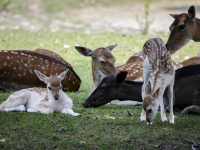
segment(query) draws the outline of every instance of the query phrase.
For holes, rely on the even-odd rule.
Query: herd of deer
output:
[[[170,28],[170,35],[166,44],[159,38],[150,38],[144,45],[142,51],[134,55],[123,65],[115,67],[115,58],[111,52],[117,45],[112,45],[107,47],[94,50],[81,46],[74,47],[82,56],[90,56],[92,59],[93,91],[83,104],[84,107],[98,107],[106,104],[110,102],[113,104],[142,104],[141,121],[147,121],[148,125],[152,123],[160,105],[161,117],[162,121],[167,121],[165,110],[170,110],[169,123],[174,123],[173,107],[184,109],[181,113],[200,113],[200,87],[198,84],[200,80],[200,56],[198,55],[187,60],[181,63],[175,61],[171,59],[171,55],[188,43],[191,39],[197,42],[200,41],[200,20],[196,18],[195,6],[190,6],[188,13],[176,14],[170,15],[175,19]],[[0,105],[0,110],[5,111],[18,111],[39,112],[48,114],[57,111],[75,116],[81,115],[72,111],[73,101],[61,90],[68,91],[78,91],[81,81],[79,77],[75,72],[70,64],[65,61],[65,60],[55,53],[45,49],[36,49],[35,51],[19,50],[0,51],[0,90],[7,91],[18,91],[9,96],[9,98]],[[48,88],[38,88],[46,86]],[[58,72],[61,74],[54,74]]]

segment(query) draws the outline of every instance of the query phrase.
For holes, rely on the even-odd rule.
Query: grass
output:
[[[1,30],[0,39],[1,49],[7,50],[22,49],[33,50],[37,48],[44,48],[49,49],[59,54],[68,62],[72,64],[75,70],[82,80],[81,91],[74,93],[66,93],[74,100],[74,111],[83,115],[80,117],[74,117],[58,113],[47,115],[38,113],[16,112],[0,112],[0,149],[155,149],[155,147],[159,149],[190,149],[192,145],[200,142],[200,117],[197,115],[181,115],[177,112],[175,112],[176,117],[174,126],[161,120],[159,111],[152,126],[147,126],[146,122],[140,122],[141,106],[122,106],[108,105],[97,108],[92,108],[86,109],[82,107],[82,103],[91,94],[92,74],[91,76],[90,58],[82,57],[74,48],[75,44],[86,46],[92,49],[117,43],[118,45],[113,52],[116,59],[116,66],[125,63],[127,59],[135,53],[141,51],[145,41],[152,37],[161,37],[166,42],[168,35],[163,34],[149,35],[126,35],[110,33],[94,33],[90,34],[76,33],[53,32],[47,31],[33,32],[22,30],[7,30]],[[173,59],[179,61],[183,61],[185,56],[195,56],[198,52],[198,43],[191,42],[178,52],[174,54]],[[0,102],[4,102],[11,93],[6,93],[0,92]],[[64,48],[64,45],[69,45],[69,48]],[[129,116],[128,110],[131,114]]]

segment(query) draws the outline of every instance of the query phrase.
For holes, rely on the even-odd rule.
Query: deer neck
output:
[[[127,100],[131,100],[143,102],[142,101],[141,93],[143,82],[137,82],[125,80],[122,84],[121,83],[117,92],[117,99],[122,100],[120,101]]]
[[[200,42],[200,19],[198,19],[196,18],[194,25],[194,27],[193,34],[194,32],[193,36],[193,40],[196,42]]]
[[[93,81],[95,88],[99,85],[101,81],[105,76],[100,70],[98,66],[96,66],[94,61],[92,59],[92,64],[91,62],[92,66],[92,71]]]

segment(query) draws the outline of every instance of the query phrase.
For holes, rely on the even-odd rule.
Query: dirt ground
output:
[[[128,4],[121,5],[105,6],[85,7],[78,9],[67,10],[66,12],[57,14],[55,16],[43,14],[40,7],[40,1],[35,1],[34,3],[30,3],[27,7],[31,13],[31,17],[24,14],[14,14],[14,15],[7,11],[0,12],[0,30],[7,29],[5,28],[17,29],[21,28],[33,31],[37,31],[41,29],[48,29],[52,32],[55,32],[59,30],[68,31],[66,32],[81,31],[87,33],[102,31],[103,32],[118,32],[123,34],[127,34],[140,33],[144,26],[144,16],[145,10],[144,6],[145,2],[136,2]],[[173,19],[169,14],[179,14],[187,11],[190,5],[194,5],[196,9],[197,17],[200,17],[200,0],[181,0],[177,1],[158,0],[150,3],[149,14],[149,19],[152,23],[150,25],[149,33],[161,32],[168,33],[170,24],[172,23]]]

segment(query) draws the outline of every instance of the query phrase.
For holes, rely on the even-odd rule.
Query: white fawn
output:
[[[174,123],[173,104],[173,94],[174,76],[175,72],[170,54],[168,53],[163,41],[158,38],[150,39],[144,44],[143,51],[144,64],[143,65],[143,74],[144,82],[142,87],[143,109],[142,107],[141,121],[147,121],[147,124],[151,124],[153,121],[158,109],[158,108],[160,104],[161,113],[161,117],[162,121],[167,121],[163,103],[163,95],[166,88],[167,86],[168,88],[168,94],[170,105],[170,112],[169,123]],[[149,83],[150,80],[150,85]]]
[[[67,96],[67,94],[62,91],[62,87],[61,82],[64,78],[69,70],[69,69],[56,76],[54,76],[48,77],[38,71],[34,70],[39,79],[47,84],[47,88],[36,88],[38,87],[32,88],[22,89],[22,90],[15,92],[11,95],[9,96],[7,100],[3,102],[0,106],[0,110],[3,111],[19,111],[36,112],[40,112],[45,114],[49,114],[54,112],[55,111],[60,111],[60,112],[65,114],[69,114],[73,116],[77,116],[81,114],[73,112],[72,108],[73,106],[73,102],[71,98]]]

